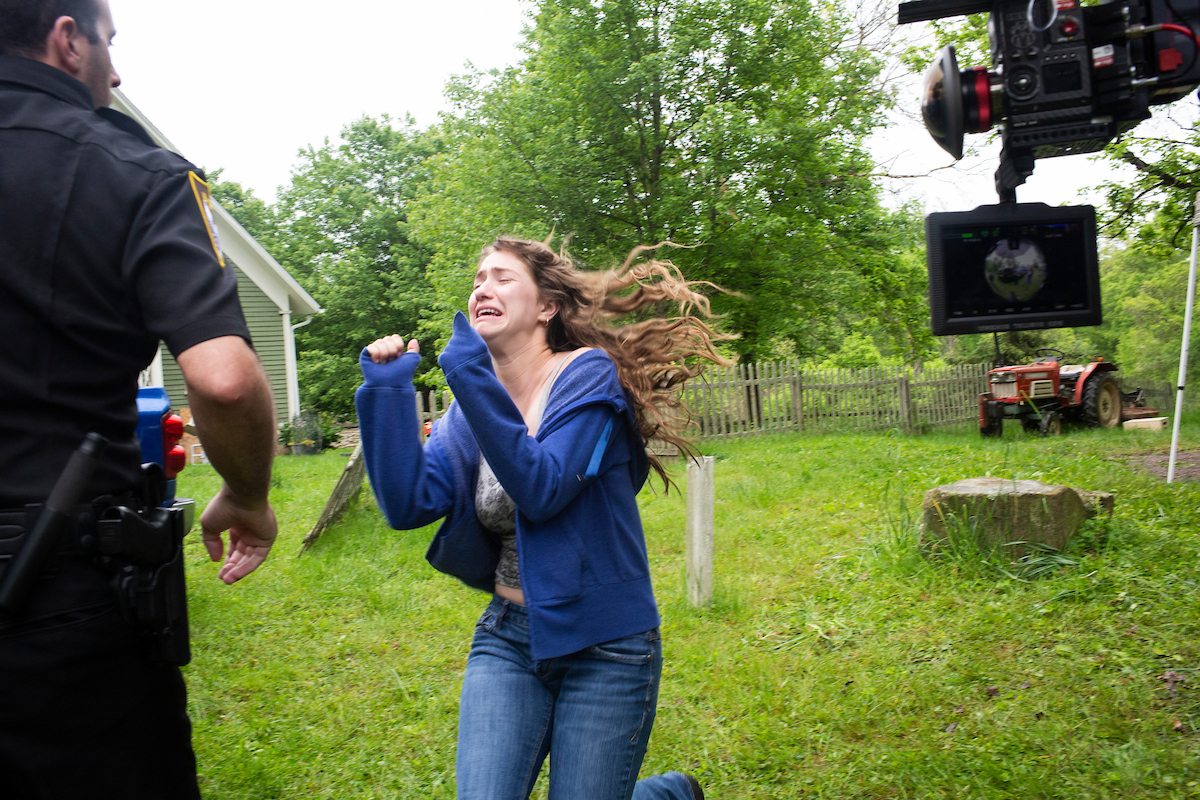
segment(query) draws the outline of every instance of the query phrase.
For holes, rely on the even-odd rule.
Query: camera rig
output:
[[[1150,116],[1150,106],[1172,103],[1200,86],[1200,37],[1196,32],[1200,14],[1200,0],[1117,0],[1083,8],[1077,0],[916,0],[899,5],[899,24],[987,12],[991,65],[959,69],[954,46],[945,46],[926,74],[921,108],[926,127],[937,143],[958,160],[962,157],[964,133],[985,132],[1000,123],[1002,147],[995,183],[1001,203],[1016,202],[1016,190],[1033,172],[1035,159],[1098,151],[1111,140]]]

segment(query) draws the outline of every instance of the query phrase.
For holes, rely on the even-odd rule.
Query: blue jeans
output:
[[[456,766],[458,800],[525,800],[531,793],[545,758],[550,754],[549,800],[694,800],[683,776],[676,772],[637,781],[655,716],[662,657],[658,629],[597,645],[564,657],[535,661],[530,654],[527,612],[523,606],[495,597],[477,624],[462,688]]]

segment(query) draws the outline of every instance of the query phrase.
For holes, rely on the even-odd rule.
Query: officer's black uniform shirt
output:
[[[222,265],[213,221],[206,221],[200,172],[181,157],[147,143],[95,112],[90,89],[65,73],[30,59],[0,55],[0,509],[43,501],[73,451],[91,430],[112,441],[96,480],[94,496],[137,486],[141,458],[135,436],[137,378],[153,359],[159,339],[176,355],[199,343],[225,334],[250,338],[237,296],[234,269]]]

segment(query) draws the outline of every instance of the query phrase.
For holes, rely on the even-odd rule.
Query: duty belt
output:
[[[164,663],[182,666],[190,660],[182,541],[191,525],[191,502],[169,508],[149,506],[130,496],[104,496],[81,506],[69,520],[59,515],[60,528],[55,547],[44,555],[96,557],[95,564],[108,573],[125,618],[154,641],[156,657]],[[10,585],[12,569],[28,569],[29,581],[54,575],[57,569],[52,558],[38,559],[36,568],[24,567],[17,555],[37,537],[31,534],[45,506],[38,504],[0,512],[0,573]],[[5,613],[12,607],[0,607]]]
[[[69,525],[63,530],[53,552],[57,555],[67,557],[113,556],[120,555],[127,549],[125,539],[118,528],[100,523],[102,518],[111,516],[110,510],[122,507],[141,509],[145,506],[131,494],[122,494],[117,496],[105,495],[79,506]],[[18,552],[32,531],[44,504],[30,504],[21,509],[0,510],[0,568]]]
[[[100,554],[97,522],[100,516],[112,503],[107,501],[102,504],[92,503],[79,506],[71,524],[60,536],[54,551],[58,556],[83,557]],[[43,508],[43,504],[29,504],[22,509],[0,510],[0,565],[10,560],[21,548]]]

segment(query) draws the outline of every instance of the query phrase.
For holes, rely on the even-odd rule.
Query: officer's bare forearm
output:
[[[238,505],[249,510],[266,504],[270,485],[271,466],[277,434],[274,415],[274,403],[269,383],[256,355],[241,338],[230,336],[206,341],[183,352],[177,358],[188,385],[188,401],[206,456],[224,480]]]
[[[198,433],[209,461],[225,481],[239,505],[245,508],[256,508],[266,503],[270,485],[271,467],[277,434],[273,411],[273,402],[265,378],[253,395],[243,402],[229,404],[203,399],[190,400]]]

